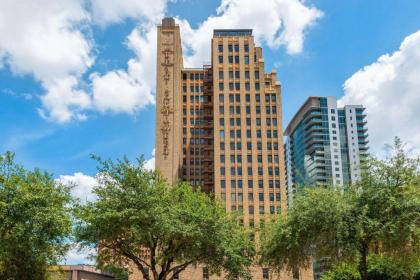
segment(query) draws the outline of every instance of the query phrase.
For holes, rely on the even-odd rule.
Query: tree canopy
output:
[[[419,261],[420,213],[420,171],[419,158],[410,158],[404,151],[404,147],[400,140],[396,139],[392,156],[383,160],[372,158],[368,159],[362,169],[361,179],[345,189],[335,189],[330,187],[307,188],[298,196],[289,210],[287,216],[267,230],[263,236],[262,261],[279,268],[285,267],[291,268],[303,265],[309,265],[311,257],[318,259],[328,258],[332,263],[341,263],[345,262],[355,264],[362,280],[368,279],[368,256],[375,255],[388,257],[406,266],[407,273],[412,275],[411,265]]]
[[[211,273],[225,273],[229,278],[238,277],[249,278],[248,266],[253,262],[254,249],[250,234],[231,217],[225,211],[224,207],[206,194],[186,183],[169,186],[157,172],[145,170],[141,159],[134,164],[125,159],[114,162],[99,160],[99,185],[93,189],[98,199],[78,208],[76,214],[78,218],[77,231],[77,238],[84,246],[99,246],[99,261],[103,263],[123,266],[128,263],[134,264],[146,279],[171,279],[191,264],[199,263],[207,266]]]
[[[9,152],[0,156],[0,279],[45,279],[47,266],[56,263],[62,258],[67,250],[66,239],[71,235],[71,219],[70,215],[71,199],[69,188],[62,185],[55,181],[50,174],[39,170],[29,171],[14,162],[14,154]]]

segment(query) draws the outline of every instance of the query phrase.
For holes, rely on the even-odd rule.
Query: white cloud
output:
[[[39,110],[40,115],[47,119],[61,123],[87,119],[87,112],[94,111],[132,114],[154,102],[154,95],[156,68],[156,25],[164,15],[169,0],[123,0],[117,1],[95,0],[23,0],[19,1],[0,1],[0,68],[7,64],[15,75],[31,75],[40,82],[45,91],[41,97],[42,106]],[[276,48],[282,45],[292,54],[301,52],[304,39],[304,33],[322,14],[319,10],[306,4],[305,0],[265,0],[263,5],[255,0],[222,0],[215,16],[211,16],[199,25],[198,29],[192,29],[186,20],[180,20],[183,44],[186,51],[186,65],[199,66],[210,58],[210,39],[214,28],[253,28],[255,37],[259,44],[265,43],[271,48]],[[96,45],[90,35],[92,24],[98,24],[104,28],[109,24],[121,22],[130,17],[137,21],[138,25],[127,37],[127,45],[136,55],[127,62],[127,69],[114,69],[106,73],[92,73],[87,81],[82,81],[82,77],[94,62],[93,50]]]
[[[211,16],[201,23],[197,29],[192,29],[186,20],[180,20],[184,49],[193,54],[185,60],[188,66],[199,66],[210,59],[210,40],[214,29],[233,28],[252,28],[254,36],[258,44],[266,43],[271,48],[277,48],[283,44],[289,54],[296,54],[302,51],[305,32],[312,25],[322,16],[322,12],[314,7],[305,5],[305,1],[299,0],[266,0],[262,3],[254,0],[223,0],[217,10],[217,15]]]
[[[96,255],[96,249],[90,249],[86,248],[80,249],[77,245],[73,245],[69,251],[68,251],[66,256],[65,259],[64,264],[71,265],[80,265],[78,264],[94,265],[95,261],[90,257]]]
[[[41,99],[48,112],[43,111],[45,116],[61,122],[70,120],[73,116],[73,108],[87,108],[86,101],[88,97],[86,93],[77,89],[78,79],[93,63],[92,51],[92,43],[81,31],[89,19],[89,15],[83,7],[83,0],[58,0],[54,1],[44,0],[24,0],[20,1],[0,1],[0,56],[4,63],[8,64],[12,72],[17,75],[31,75],[42,84],[46,91],[45,95]]]
[[[166,0],[120,0],[116,1],[98,0],[91,0],[92,12],[94,20],[100,25],[104,26],[104,25],[123,21],[127,18],[133,18],[139,20],[144,20],[154,22],[158,21],[159,19],[163,17],[163,13],[166,7]]]
[[[379,57],[376,62],[364,67],[350,77],[344,84],[344,96],[338,101],[342,104],[363,104],[367,109],[367,115],[371,152],[378,153],[386,143],[392,144],[394,136],[398,136],[413,148],[420,149],[420,114],[419,114],[420,102],[420,30],[404,39],[398,50],[391,54],[386,54]]]
[[[96,200],[96,195],[92,193],[93,188],[98,184],[97,178],[86,175],[80,172],[77,172],[72,175],[60,175],[57,180],[63,184],[68,185],[73,187],[72,191],[72,195],[77,198],[82,202],[87,202]]]
[[[152,157],[149,159],[145,161],[145,169],[148,170],[155,170],[155,149],[153,149],[152,153]]]
[[[147,24],[148,28],[140,26],[132,31],[127,39],[127,46],[136,53],[136,57],[128,61],[127,70],[120,69],[111,71],[103,75],[96,73],[91,75],[93,98],[94,106],[101,111],[110,111],[118,113],[127,113],[131,114],[144,107],[155,102],[153,93],[155,86],[155,79],[156,67],[155,63],[156,55],[156,29],[154,24]]]

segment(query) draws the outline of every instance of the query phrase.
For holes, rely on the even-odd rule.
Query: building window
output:
[[[248,44],[244,44],[244,52],[248,53],[249,51],[249,45]]]
[[[223,63],[223,56],[218,56],[218,61],[219,63]]]
[[[264,206],[259,206],[259,214],[264,214]]]
[[[253,193],[251,192],[252,193],[248,193],[248,199],[249,201],[253,201]]]
[[[223,45],[221,44],[219,45],[218,46],[218,50],[219,52],[223,52]]]
[[[229,64],[232,64],[233,62],[233,56],[229,55],[231,56],[228,56],[228,60]]]
[[[258,167],[258,175],[261,176],[263,175],[263,168],[262,167]]]
[[[203,267],[203,279],[205,280],[209,279],[209,271],[207,267]]]
[[[224,90],[224,84],[223,83],[219,83],[219,90]]]
[[[242,180],[238,180],[238,188],[242,188],[243,186],[243,181]],[[240,194],[242,193],[238,194],[238,198],[240,198],[239,201],[242,201],[242,194]],[[239,169],[238,170],[239,172]],[[241,172],[242,174],[242,171]]]
[[[238,64],[239,62],[239,56],[235,56],[235,63]]]
[[[250,102],[250,95],[248,94],[246,94],[246,102]]]
[[[253,171],[252,173],[252,167],[248,167],[248,175],[252,175]],[[252,182],[252,181],[251,180],[251,182]]]
[[[263,188],[263,180],[258,180],[258,186],[259,188]]]
[[[248,188],[253,188],[253,180],[248,180]]]
[[[225,135],[224,130],[220,130],[220,139],[223,140],[225,139]]]
[[[223,79],[224,78],[224,74],[223,70],[219,70],[219,79]]]
[[[251,206],[249,208],[249,214],[254,214],[254,208],[255,207]]]
[[[259,193],[259,201],[264,201],[264,194],[263,193]]]
[[[224,118],[220,118],[219,121],[220,126],[224,126]]]
[[[244,62],[245,64],[249,64],[249,56],[247,55],[245,56],[244,57]]]
[[[239,45],[237,44],[234,45],[235,52],[239,52]]]
[[[226,143],[222,142],[220,144],[220,150],[225,150],[225,144]]]
[[[255,83],[255,90],[259,91],[260,89],[260,83],[256,82],[258,83]]]
[[[221,188],[225,188],[226,187],[226,183],[225,180],[221,180],[220,182]]]

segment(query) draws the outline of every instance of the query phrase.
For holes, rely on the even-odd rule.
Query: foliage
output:
[[[332,263],[349,262],[356,263],[361,279],[368,280],[368,256],[381,254],[403,264],[408,264],[419,256],[420,220],[420,169],[419,158],[410,158],[405,153],[401,142],[397,137],[392,157],[382,160],[372,158],[367,160],[363,170],[361,180],[344,190],[329,188],[307,188],[295,201],[287,216],[265,234],[261,260],[279,268],[285,267],[292,268],[301,265],[308,265],[311,255],[317,259],[328,257]]]
[[[321,280],[360,280],[360,276],[355,266],[344,262],[337,265],[333,267],[333,269],[322,275]]]
[[[148,270],[154,279],[171,279],[175,273],[183,270],[191,264],[199,263],[207,265],[210,272],[219,273],[223,271],[231,278],[239,276],[248,279],[249,275],[247,267],[251,264],[254,252],[249,233],[234,220],[225,213],[224,207],[199,190],[185,183],[168,186],[158,173],[145,170],[141,158],[136,164],[132,164],[125,158],[116,162],[97,159],[99,163],[100,181],[94,192],[98,197],[97,201],[81,206],[75,214],[79,218],[76,234],[79,241],[86,246],[98,245],[100,252],[100,262],[123,266],[129,262],[137,267],[145,279],[149,279]]]
[[[71,232],[71,218],[69,214],[71,199],[69,188],[63,186],[55,181],[50,174],[38,170],[28,171],[15,163],[13,153],[9,152],[0,157],[0,279],[45,279],[47,266],[56,263],[65,253],[67,249],[65,242]]]

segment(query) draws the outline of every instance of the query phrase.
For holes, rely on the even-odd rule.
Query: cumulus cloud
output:
[[[40,115],[47,119],[61,123],[77,120],[86,120],[88,112],[134,113],[148,105],[154,103],[156,44],[156,25],[165,14],[168,0],[125,0],[115,1],[93,0],[31,0],[13,1],[0,1],[0,69],[7,64],[15,75],[32,75],[42,86],[45,90],[41,97],[42,106],[39,110]],[[295,54],[302,51],[305,32],[323,13],[303,0],[265,0],[263,5],[255,0],[222,0],[214,16],[210,16],[200,24],[197,29],[192,29],[187,20],[179,19],[181,27],[187,66],[199,66],[210,59],[210,37],[214,28],[253,28],[255,37],[259,44],[266,43],[271,49],[284,45],[288,53]],[[126,69],[113,69],[105,73],[92,73],[86,81],[82,77],[94,63],[94,55],[95,43],[92,37],[92,25],[101,25],[104,29],[108,25],[121,22],[128,18],[134,19],[138,25],[127,37],[126,46],[136,54],[128,61]]]
[[[306,1],[298,0],[266,0],[262,3],[254,0],[222,0],[220,5],[217,9],[217,15],[209,17],[199,25],[197,29],[192,29],[187,20],[179,20],[183,37],[184,49],[191,54],[186,60],[187,66],[199,66],[205,61],[209,61],[210,57],[210,49],[209,47],[213,29],[234,28],[252,28],[254,36],[258,44],[266,43],[270,48],[277,48],[283,45],[289,54],[296,54],[302,52],[305,31],[315,23],[322,15],[321,11],[312,6],[306,5]]]
[[[98,184],[97,178],[86,175],[80,172],[77,172],[72,175],[59,175],[58,181],[65,185],[72,186],[72,195],[76,198],[80,199],[81,202],[87,202],[96,200],[96,195],[92,193],[93,188]]]
[[[95,263],[94,259],[90,258],[96,255],[97,254],[96,249],[92,248],[92,249],[83,248],[83,249],[79,248],[77,245],[73,245],[69,251],[68,251],[66,256],[65,259],[65,264],[70,265],[78,265],[82,264],[87,265],[94,265]]]
[[[385,144],[389,144],[393,142],[393,137],[398,136],[419,152],[420,148],[420,116],[419,112],[420,104],[420,30],[405,38],[401,44],[399,49],[391,54],[385,54],[379,57],[376,62],[364,67],[351,76],[344,84],[344,96],[338,101],[342,104],[361,104],[367,107],[367,116],[371,150],[377,154]]]
[[[78,79],[93,63],[94,59],[91,53],[93,43],[81,31],[89,19],[89,15],[83,7],[83,0],[59,0],[55,1],[41,0],[9,1],[0,1],[0,58],[4,63],[10,66],[11,71],[17,75],[31,75],[42,84],[45,92],[41,100],[46,109],[42,111],[44,116],[61,122],[70,120],[73,115],[72,107],[81,108],[88,108],[88,94],[78,89]]]
[[[119,113],[127,113],[131,114],[144,107],[150,104],[154,104],[154,97],[153,93],[155,85],[155,79],[156,67],[155,63],[156,55],[156,29],[154,23],[147,28],[140,26],[132,31],[127,39],[127,46],[135,52],[136,56],[128,61],[127,69],[114,70],[102,75],[95,73],[91,75],[93,98],[94,106],[99,110],[103,112],[108,111]]]
[[[149,159],[145,161],[145,166],[144,166],[146,170],[155,170],[155,149],[153,149],[152,153],[152,157]]]
[[[95,0],[91,0],[91,4],[93,17],[96,22],[101,25],[105,25],[122,21],[128,18],[135,18],[133,19],[155,22],[163,17],[163,13],[166,7],[167,0],[125,0],[113,1]]]

